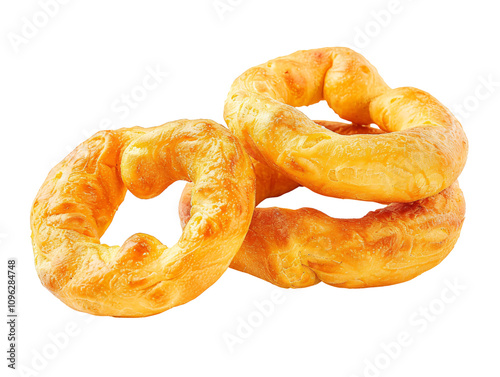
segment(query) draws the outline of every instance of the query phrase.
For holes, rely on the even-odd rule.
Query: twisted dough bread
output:
[[[291,179],[323,195],[388,203],[393,202],[412,202],[438,193],[452,184],[464,167],[468,147],[466,137],[459,122],[442,104],[426,92],[413,88],[390,89],[374,68],[364,57],[347,48],[325,48],[297,52],[251,68],[235,80],[227,97],[224,114],[227,124],[254,158],[272,167]],[[294,107],[310,105],[324,99],[341,118],[357,124],[375,123],[383,130],[389,132],[375,136],[359,135],[348,137],[331,132],[317,125]]]
[[[150,129],[137,127],[115,131],[100,132],[83,143],[51,171],[35,199],[31,214],[31,225],[36,268],[43,285],[70,307],[91,314],[135,317],[155,314],[194,299],[217,280],[227,268],[246,235],[254,208],[255,180],[250,160],[237,141],[225,128],[209,120],[181,120]],[[139,198],[150,198],[158,195],[176,180],[194,181],[192,217],[186,226],[178,243],[169,249],[153,237],[145,234],[136,234],[127,239],[122,247],[100,244],[99,240],[111,222],[128,189]]]
[[[294,210],[278,208],[256,208],[250,228],[241,248],[231,263],[230,267],[253,275],[281,287],[297,288],[310,286],[322,281],[333,286],[355,288],[389,285],[409,280],[437,265],[447,256],[457,241],[465,215],[465,202],[461,191],[456,182],[440,193],[428,198],[411,203],[393,204],[368,214],[360,219],[340,219],[332,218],[315,209],[305,208]],[[295,188],[299,185],[254,159],[254,168],[257,179],[257,204],[266,198],[283,194]],[[335,132],[353,138],[360,134],[376,134],[382,131],[373,128],[324,122],[317,122]],[[183,226],[190,217],[191,203],[191,185],[187,184],[178,207]]]

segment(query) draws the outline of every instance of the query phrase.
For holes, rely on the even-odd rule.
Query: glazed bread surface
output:
[[[224,272],[240,247],[248,229],[254,208],[255,178],[250,160],[235,137],[224,127],[209,120],[180,120],[149,129],[136,127],[98,133],[80,145],[50,172],[34,201],[31,214],[31,227],[36,269],[43,285],[70,307],[90,314],[129,317],[149,316],[185,303],[195,298],[214,283]],[[110,246],[100,243],[100,238],[106,230],[129,189],[137,198],[154,198],[176,180],[193,181],[192,215],[176,245],[168,248],[151,235],[139,233],[131,236],[120,246]]]

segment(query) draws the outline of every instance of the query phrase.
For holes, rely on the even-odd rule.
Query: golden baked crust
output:
[[[255,178],[249,158],[233,135],[225,128],[210,120],[180,120],[149,129],[136,127],[98,133],[83,143],[52,170],[42,186],[33,204],[31,215],[32,237],[37,271],[44,286],[70,307],[90,314],[135,317],[152,315],[192,300],[215,282],[227,268],[246,235],[254,208]],[[111,222],[128,189],[139,198],[150,198],[160,194],[164,189],[176,180],[185,180],[194,182],[191,217],[177,244],[168,249],[155,238],[146,234],[136,234],[127,239],[121,247],[101,244],[99,240]]]
[[[440,263],[453,248],[459,236],[465,213],[465,200],[456,181],[447,189],[431,197],[410,203],[396,203],[370,213],[360,219],[340,219],[332,218],[317,210],[309,208],[294,210],[278,208],[256,208],[250,228],[241,248],[231,263],[230,267],[253,275],[281,287],[296,288],[311,286],[321,281],[339,287],[356,288],[389,285],[410,280]],[[267,197],[278,196],[299,186],[284,176],[254,159],[254,168],[257,179],[257,204]],[[327,122],[317,122],[333,131],[344,135],[377,134],[383,131],[367,127]],[[181,224],[185,224],[190,217],[191,185],[187,184],[179,205]]]
[[[347,48],[323,48],[314,50],[300,51],[251,68],[236,79],[231,88],[225,104],[224,117],[229,127],[254,158],[270,166],[291,179],[322,195],[387,203],[396,202],[412,202],[438,193],[449,186],[457,179],[465,164],[468,146],[466,137],[458,120],[438,101],[428,93],[414,88],[389,88],[372,65],[361,55]],[[374,136],[360,135],[349,137],[337,134],[317,125],[294,107],[310,105],[324,99],[341,118],[360,125],[374,123],[387,133]]]
[[[231,263],[232,268],[254,275],[281,287],[306,287],[322,281],[333,286],[355,288],[389,285],[407,281],[434,267],[442,261],[453,248],[459,236],[465,213],[465,202],[457,182],[435,196],[411,203],[396,203],[368,214],[360,219],[338,219],[332,218],[315,209],[307,208],[296,210],[277,208],[256,208],[248,234],[240,250]]]

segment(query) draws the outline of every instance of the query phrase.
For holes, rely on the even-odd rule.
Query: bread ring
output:
[[[370,213],[360,219],[340,219],[332,218],[317,210],[309,208],[294,210],[278,208],[256,208],[250,228],[241,248],[231,263],[230,267],[253,275],[281,287],[290,288],[308,287],[322,281],[333,286],[355,288],[389,285],[410,280],[440,263],[453,248],[458,238],[465,215],[465,201],[457,183],[453,183],[449,188],[431,197],[411,203],[396,203]],[[257,180],[257,204],[267,197],[278,196],[299,186],[278,173],[271,179],[274,171],[254,159],[254,164]],[[379,133],[376,129],[357,126],[343,126],[321,122],[331,130],[346,135],[355,135],[361,133]],[[188,183],[181,197],[179,210],[182,225],[189,219],[191,187]]]
[[[227,129],[209,120],[180,120],[149,129],[136,127],[98,133],[83,143],[52,170],[42,186],[33,204],[31,215],[31,226],[36,268],[43,285],[70,307],[90,314],[134,317],[153,315],[192,300],[214,283],[226,269],[243,241],[249,226],[254,206],[255,180],[250,159],[236,139]],[[192,217],[186,226],[178,243],[169,249],[153,237],[146,234],[136,234],[127,239],[121,247],[101,244],[99,240],[111,222],[128,189],[138,198],[151,198],[158,195],[176,180],[194,181]]]
[[[322,195],[387,203],[396,202],[410,202],[434,195],[448,187],[457,179],[465,164],[468,147],[467,139],[458,120],[438,101],[428,93],[414,88],[390,89],[372,65],[361,55],[347,48],[325,48],[297,52],[251,68],[236,79],[231,88],[225,104],[224,117],[229,127],[254,158],[272,167],[291,179]],[[357,124],[376,124],[387,133],[374,136],[359,135],[348,137],[331,132],[317,125],[294,107],[310,105],[324,99],[341,118]]]

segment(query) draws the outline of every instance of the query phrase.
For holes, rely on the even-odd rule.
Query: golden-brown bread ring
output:
[[[440,263],[453,248],[458,238],[465,215],[465,202],[458,183],[453,183],[449,188],[431,197],[411,203],[392,204],[384,208],[369,213],[360,219],[340,219],[332,218],[317,210],[309,208],[294,210],[278,208],[256,208],[250,228],[241,248],[231,263],[230,267],[253,275],[281,287],[290,288],[308,287],[322,281],[333,286],[355,288],[389,285],[410,280]],[[278,172],[272,180],[273,170],[254,159],[254,168],[257,179],[257,204],[267,197],[278,196],[298,186]],[[336,132],[346,135],[381,133],[378,129],[359,126],[347,126],[333,123],[317,122]],[[185,224],[190,215],[191,184],[184,189],[179,206],[181,224]]]
[[[229,127],[253,157],[312,190],[323,195],[388,203],[395,202],[410,202],[434,195],[451,185],[458,177],[465,164],[468,146],[466,137],[458,120],[438,101],[427,92],[413,88],[390,89],[372,65],[361,55],[347,48],[323,48],[297,52],[251,68],[236,79],[231,88],[225,104],[224,117]],[[369,137],[365,135],[345,137],[318,126],[295,107],[310,105],[324,99],[341,118],[357,124],[376,124],[387,133]]]
[[[136,127],[98,133],[80,145],[50,172],[34,202],[31,214],[32,237],[37,271],[44,286],[70,307],[93,314],[132,317],[153,315],[192,300],[214,283],[227,268],[246,235],[254,208],[255,178],[250,160],[235,137],[225,128],[211,120],[180,120],[149,129]],[[139,198],[151,198],[159,194],[176,180],[193,181],[192,215],[177,244],[168,249],[155,238],[146,234],[136,234],[127,239],[121,247],[101,244],[99,240],[111,222],[128,189]]]

